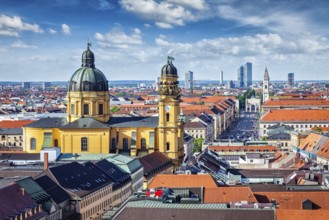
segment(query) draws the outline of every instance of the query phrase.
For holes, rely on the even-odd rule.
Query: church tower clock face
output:
[[[168,112],[170,111],[170,106],[165,106],[165,111]]]

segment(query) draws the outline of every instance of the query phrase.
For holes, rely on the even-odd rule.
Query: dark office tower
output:
[[[252,85],[252,63],[247,62],[246,64],[238,68],[237,73],[238,87],[240,87],[244,88],[248,87]]]
[[[292,87],[293,87],[294,83],[294,73],[288,73],[288,85]]]
[[[244,79],[243,68],[242,66],[238,68],[237,73],[237,87],[244,87]]]
[[[51,83],[49,82],[43,82],[42,85],[42,89],[45,90],[49,90],[51,86]]]
[[[22,89],[30,89],[31,87],[30,82],[22,82]]]

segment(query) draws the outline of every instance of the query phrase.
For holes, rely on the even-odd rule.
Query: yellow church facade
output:
[[[179,120],[180,109],[179,104],[180,90],[178,86],[178,79],[177,70],[172,62],[173,58],[169,57],[166,65],[164,65],[161,71],[161,79],[159,93],[159,117],[110,117],[110,99],[108,91],[108,82],[104,74],[96,68],[94,63],[95,58],[88,45],[87,49],[82,55],[82,66],[72,76],[69,82],[67,97],[67,118],[44,118],[23,127],[24,151],[31,153],[37,153],[46,147],[59,147],[62,153],[110,153],[123,154],[133,156],[141,156],[155,151],[159,151],[165,154],[172,159],[175,164],[180,164],[184,156],[183,143],[183,124]]]

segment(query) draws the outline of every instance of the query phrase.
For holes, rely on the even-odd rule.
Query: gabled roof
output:
[[[0,121],[0,128],[21,128],[21,127],[29,124],[35,121],[33,120],[15,120],[11,121],[7,120],[2,120],[4,121]]]
[[[306,199],[310,200],[312,202],[317,205],[319,210],[320,209],[329,210],[329,191],[323,191],[319,192],[311,191],[290,191],[280,192],[276,191],[278,192],[258,192],[254,193],[255,196],[259,202],[263,203],[267,203],[273,201],[271,200],[275,200],[278,205],[279,205],[280,209],[302,210],[302,202]]]
[[[156,128],[158,125],[158,117],[111,117],[109,121],[107,122],[110,128],[111,127],[130,127],[128,128],[137,127],[147,127]]]
[[[23,135],[23,131],[22,128],[0,128],[0,135]]]
[[[329,100],[323,99],[269,99],[271,100],[267,100],[263,105],[263,107],[293,107],[300,108],[304,106],[315,107],[322,107],[324,106],[329,107]]]
[[[68,191],[79,196],[84,196],[96,190],[101,187],[112,183],[112,180],[102,171],[90,162],[84,164],[80,164],[76,162],[66,164],[49,168],[49,170],[56,179],[60,185]]]
[[[263,116],[260,121],[261,123],[272,122],[299,122],[306,123],[304,122],[312,123],[310,122],[328,123],[329,121],[329,110],[315,109],[279,109],[281,110],[276,109],[272,110],[266,112]]]
[[[16,215],[38,206],[36,202],[26,193],[22,194],[20,190],[21,187],[16,183],[13,184],[2,189],[0,189],[0,219],[8,219],[8,218]],[[47,215],[44,211],[34,214],[33,215],[26,219],[38,219]]]
[[[215,181],[210,174],[202,174],[198,175],[188,174],[178,174],[180,175],[172,174],[158,174],[152,181],[149,185],[149,188],[163,187],[172,188],[185,188],[202,187],[200,186],[207,188],[217,188],[217,185]]]
[[[326,158],[328,161],[329,159],[329,139],[327,139],[317,152],[317,155],[321,157]]]
[[[55,117],[53,118],[42,118],[37,121],[35,121],[29,124],[24,126],[24,127],[39,128],[59,128],[66,125],[67,123],[66,118]]]
[[[23,179],[17,181],[17,184],[21,185],[19,186],[25,189],[25,192],[29,194],[35,201],[40,202],[44,200],[50,199],[50,195],[46,193],[36,181],[30,177]]]
[[[207,203],[224,203],[237,202],[246,201],[249,203],[257,202],[257,201],[253,193],[250,189],[249,187],[220,187],[216,188],[206,188],[204,198],[204,202]]]
[[[154,152],[150,154],[149,154],[138,159],[142,165],[144,169],[144,176],[147,176],[154,171],[162,167],[162,166],[171,165],[172,165],[172,162],[167,156],[160,152]]]
[[[105,159],[102,160],[96,163],[97,168],[98,167],[104,172],[111,178],[113,182],[117,182],[120,183],[130,179],[130,174],[126,172],[113,163]]]
[[[281,133],[277,133],[267,137],[267,140],[289,140],[291,139],[291,135],[289,133],[279,132]]]
[[[58,204],[70,199],[70,197],[68,193],[62,188],[58,185],[51,179],[46,175],[44,175],[34,180],[51,196],[51,198]]]
[[[61,127],[63,129],[78,129],[82,128],[82,129],[86,128],[95,129],[106,129],[109,127],[104,123],[102,123],[93,118],[89,117],[83,117],[85,118],[80,118],[66,125]]]

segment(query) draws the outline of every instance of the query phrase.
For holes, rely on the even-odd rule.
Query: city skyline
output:
[[[294,72],[297,76],[296,80],[326,80],[329,47],[328,38],[328,14],[326,10],[329,5],[328,1],[238,1],[168,0],[159,2],[153,1],[140,1],[124,0],[115,2],[102,0],[92,1],[67,0],[45,1],[35,0],[26,2],[5,0],[0,3],[0,54],[4,58],[0,60],[2,81],[42,81],[69,80],[69,76],[81,65],[81,52],[86,49],[87,41],[93,42],[92,50],[95,54],[96,67],[103,71],[108,80],[151,79],[156,80],[161,68],[165,63],[168,53],[176,58],[175,63],[181,80],[188,70],[194,71],[195,80],[210,79],[217,79],[222,69],[225,73],[225,80],[235,80],[237,67],[246,62],[253,62],[253,79],[261,81],[266,65],[273,80],[285,80],[288,72]]]

